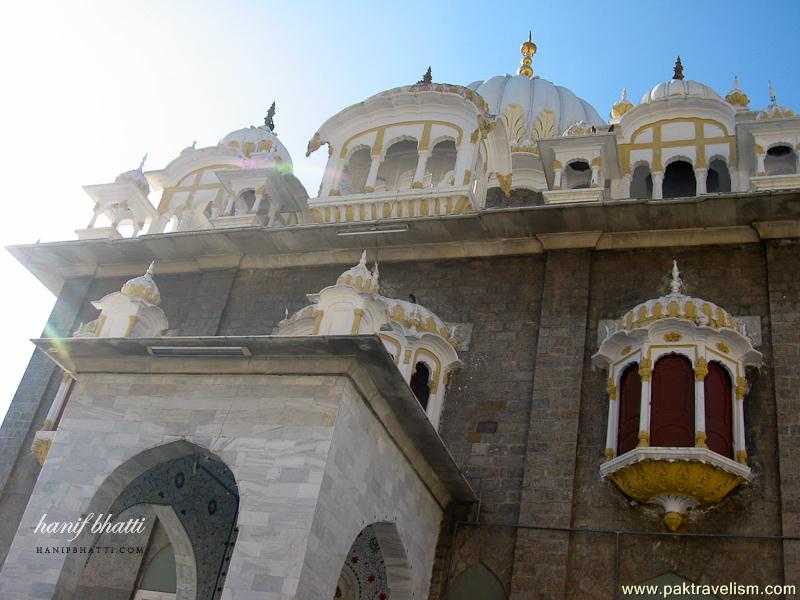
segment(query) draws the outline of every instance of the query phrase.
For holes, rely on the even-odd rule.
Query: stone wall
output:
[[[453,519],[442,525],[431,598],[443,598],[447,581],[479,559],[489,566],[510,593],[514,568],[515,591],[522,597],[534,597],[534,590],[549,589],[558,597],[612,597],[615,543],[612,535],[525,532],[527,543],[516,530],[497,526],[519,524],[659,532],[663,529],[657,517],[629,504],[617,489],[599,479],[608,416],[604,372],[591,369],[589,358],[597,349],[597,321],[621,316],[629,307],[665,292],[672,259],[677,258],[690,293],[720,304],[735,316],[760,315],[766,367],[750,377],[751,389],[745,401],[747,446],[755,481],[691,524],[689,531],[743,535],[797,535],[800,521],[800,493],[792,469],[799,442],[795,433],[797,419],[800,285],[796,275],[800,254],[799,244],[771,242],[763,245],[691,247],[381,264],[381,294],[404,299],[410,294],[445,320],[474,325],[469,351],[459,353],[465,365],[447,392],[440,433],[454,457],[481,496],[481,527],[463,527],[452,540]],[[287,307],[290,313],[309,303],[304,296],[333,283],[347,265],[287,269],[226,271],[202,275],[156,276],[171,327],[181,334],[270,334]],[[620,582],[640,582],[672,569],[695,581],[776,583],[796,580],[800,563],[800,549],[774,541],[700,539],[681,542],[646,537],[621,539],[620,548]],[[122,280],[96,280],[86,301],[119,289]],[[558,549],[558,559],[542,560],[541,543]],[[558,321],[560,303],[566,306],[568,319]],[[84,304],[85,321],[97,315]],[[756,562],[749,559],[755,551],[766,557]],[[538,566],[528,570],[525,560]]]
[[[326,463],[298,593],[301,598],[333,598],[340,573],[356,536],[368,525],[376,533],[384,559],[392,599],[427,598],[442,511],[434,497],[411,467],[402,449],[389,436],[381,423],[352,386],[348,386],[337,417],[331,448]]]
[[[35,349],[0,429],[0,532],[0,568],[3,563],[41,468],[30,451],[36,431],[41,428],[61,381],[61,371],[42,353]],[[85,278],[76,278],[69,281],[64,285],[43,332],[43,336],[68,336],[75,324],[77,315],[85,301],[87,289],[92,280]]]
[[[770,242],[767,247],[766,258],[772,338],[772,361],[778,422],[777,430],[778,444],[776,451],[780,461],[780,472],[773,475],[775,487],[780,486],[780,519],[775,518],[776,526],[779,521],[786,536],[800,536],[800,483],[797,476],[797,466],[800,459],[800,374],[800,275],[800,245],[796,242]],[[784,544],[784,569],[788,579],[793,583],[800,581],[800,542],[792,541]]]

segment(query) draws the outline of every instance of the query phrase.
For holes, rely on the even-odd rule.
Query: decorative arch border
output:
[[[144,450],[128,458],[115,467],[105,478],[86,507],[83,513],[108,514],[127,487],[150,470],[170,462],[195,456],[213,460],[218,462],[230,471],[230,467],[218,456],[209,450],[186,440],[178,440]],[[154,508],[165,527],[172,543],[175,544],[176,566],[180,563],[184,568],[182,581],[187,584],[193,577],[196,583],[197,573],[194,550],[186,551],[186,545],[191,546],[191,542],[183,525],[170,505],[163,505],[157,508],[154,503],[145,503]],[[54,590],[53,599],[64,600],[73,597],[80,581],[86,556],[81,554],[69,554],[63,564]],[[92,546],[95,536],[87,527],[73,543],[77,546]],[[178,588],[177,600],[195,600],[197,588],[195,584],[191,592]],[[190,560],[194,563],[194,567],[186,566]]]

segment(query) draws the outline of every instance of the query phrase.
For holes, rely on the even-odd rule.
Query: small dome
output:
[[[507,74],[471,83],[467,87],[475,91],[486,100],[493,114],[502,115],[509,105],[515,104],[520,106],[525,116],[526,139],[530,139],[532,130],[537,118],[544,109],[555,113],[555,135],[563,131],[576,121],[582,121],[595,126],[600,126],[605,123],[596,110],[587,102],[581,99],[568,89],[538,77],[529,78],[523,74],[514,76]]]
[[[150,191],[149,183],[143,172],[143,167],[147,156],[146,154],[142,159],[138,168],[122,173],[116,177],[115,182],[118,183],[130,183],[137,187],[142,192],[145,197],[147,197]]]
[[[770,95],[771,101],[769,106],[765,109],[759,112],[757,116],[757,120],[767,120],[795,117],[796,113],[790,108],[779,105],[777,101],[775,89],[772,83],[770,81]]]
[[[377,294],[379,289],[379,275],[377,262],[372,272],[366,265],[367,253],[365,249],[358,264],[341,274],[337,281],[337,285],[348,285],[355,288],[362,293]]]
[[[733,88],[726,96],[725,100],[730,104],[736,108],[736,110],[747,110],[750,101],[746,93],[745,93],[739,89],[738,77],[734,77]]]
[[[756,120],[767,120],[796,117],[796,113],[790,108],[778,105],[777,103],[772,103],[765,109],[758,113]]]
[[[617,121],[628,111],[635,105],[628,99],[627,89],[623,88],[621,99],[612,105],[611,116],[612,120]]]
[[[645,104],[674,97],[694,97],[706,99],[723,100],[711,87],[696,81],[677,79],[673,79],[656,85],[648,92],[643,95],[640,104]]]
[[[126,282],[120,290],[125,295],[136,297],[150,304],[158,305],[160,301],[160,293],[156,284],[152,277],[154,266],[154,261],[149,267],[144,275],[133,278]]]
[[[246,158],[256,155],[279,164],[293,165],[288,151],[275,134],[267,125],[257,127],[252,126],[231,132],[221,139],[218,145],[236,149]]]
[[[630,331],[637,328],[649,326],[652,322],[667,318],[675,318],[691,321],[700,326],[707,327],[717,330],[725,328],[733,330],[743,336],[747,335],[744,325],[729,313],[714,303],[703,299],[686,295],[683,290],[684,284],[675,261],[673,261],[673,267],[671,275],[670,290],[668,294],[637,305],[625,313],[608,332],[607,339],[619,331]]]

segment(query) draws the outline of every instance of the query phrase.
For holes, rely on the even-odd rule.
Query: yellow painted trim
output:
[[[735,147],[736,137],[730,134],[726,126],[718,120],[693,117],[679,117],[681,118],[665,119],[643,125],[633,132],[630,143],[619,144],[620,162],[624,173],[631,173],[630,154],[632,150],[649,149],[653,150],[653,155],[650,167],[654,172],[663,170],[662,159],[662,149],[667,148],[694,146],[696,155],[695,168],[706,168],[706,159],[705,146],[710,144],[729,143],[730,149],[729,166],[734,165],[736,161]],[[695,123],[695,139],[662,141],[662,126],[670,123]],[[720,128],[726,135],[706,138],[704,134],[704,128],[705,124],[711,124]],[[650,128],[653,132],[652,142],[636,142],[637,138]]]
[[[344,144],[340,153],[340,157],[344,159],[347,155],[349,145],[358,138],[376,131],[380,137],[380,151],[376,153],[375,147],[378,143],[377,137],[372,152],[373,156],[382,153],[383,141],[383,136],[387,129],[408,125],[442,125],[454,129],[457,133],[457,137],[456,146],[460,146],[463,136],[463,130],[457,125],[450,122],[438,120],[414,120],[410,121],[403,121],[371,128],[355,134],[348,138]]]
[[[399,364],[400,357],[402,349],[400,342],[393,338],[383,333],[378,333],[379,337],[384,341],[389,343],[395,346],[397,353],[393,356],[395,364]]]
[[[421,355],[429,357],[435,363],[435,370],[431,375],[430,390],[432,394],[435,394],[437,390],[441,372],[442,371],[441,362],[439,358],[429,350],[425,348],[418,348],[414,354],[413,362],[414,366],[418,362],[417,358]]]
[[[315,316],[315,322],[313,331],[311,335],[319,335],[319,333],[324,312],[323,310],[317,310]]]
[[[358,334],[361,322],[363,317],[365,313],[364,309],[360,308],[354,308],[354,319],[353,324],[351,330],[351,335],[355,335]]]

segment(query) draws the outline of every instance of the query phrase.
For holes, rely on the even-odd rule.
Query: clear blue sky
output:
[[[604,117],[625,86],[634,102],[652,86],[671,77],[675,54],[681,54],[687,78],[700,80],[726,95],[736,74],[755,107],[768,104],[768,79],[775,81],[779,102],[800,111],[797,41],[800,2],[667,1],[651,2],[358,2],[204,2],[141,0],[134,2],[28,2],[6,7],[0,29],[3,83],[0,114],[3,135],[4,217],[0,222],[0,241],[3,245],[75,238],[73,231],[89,222],[92,204],[80,186],[111,181],[118,173],[135,167],[143,153],[150,152],[146,169],[160,168],[196,139],[199,147],[214,144],[230,130],[261,122],[268,104],[277,100],[277,132],[293,156],[295,171],[313,196],[317,191],[325,152],[304,158],[305,144],[324,120],[349,105],[388,88],[415,82],[431,64],[435,81],[465,84],[518,69],[520,44],[532,28],[539,51],[533,62],[536,74],[567,87],[594,105]],[[26,340],[39,336],[54,298],[8,254],[1,253],[0,270],[5,291],[0,300],[4,321],[3,376],[0,380],[0,415],[11,400],[33,346]]]

